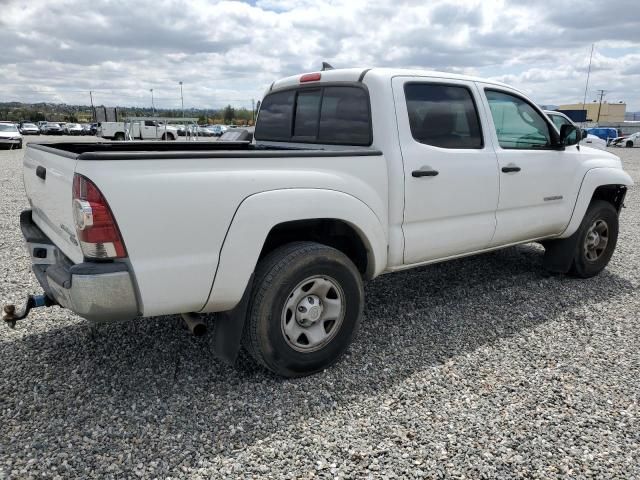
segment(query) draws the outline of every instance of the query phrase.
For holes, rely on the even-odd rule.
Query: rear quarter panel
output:
[[[367,205],[379,220],[385,235],[387,222],[387,174],[385,157],[371,156],[257,158],[159,159],[151,160],[79,161],[76,170],[95,182],[109,202],[123,237],[139,289],[142,313],[146,316],[203,310],[209,297],[225,237],[238,207],[245,199],[257,193],[282,189],[323,189],[346,193]],[[296,219],[292,208],[291,217],[264,209],[259,214],[274,221]],[[238,262],[255,262],[257,258],[238,258]],[[263,239],[255,238],[261,249]],[[246,285],[248,278],[240,280]]]

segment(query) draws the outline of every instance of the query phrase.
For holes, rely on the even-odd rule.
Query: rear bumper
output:
[[[133,278],[126,263],[115,262],[105,263],[89,262],[74,264],[63,254],[32,220],[31,210],[23,211],[20,217],[21,228],[32,260],[34,273],[46,294],[60,305],[89,320],[99,322],[130,319],[138,316],[139,310]]]
[[[22,143],[22,139],[21,138],[15,139],[4,138],[0,138],[0,144],[5,145],[18,145]]]

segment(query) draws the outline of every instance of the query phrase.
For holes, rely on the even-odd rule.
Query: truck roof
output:
[[[399,76],[415,76],[441,78],[454,80],[475,81],[482,82],[505,87],[514,88],[503,83],[483,78],[446,72],[417,69],[377,68],[347,68],[343,69],[335,69],[305,73],[287,77],[274,81],[266,93],[272,91],[300,85],[302,77],[307,75],[320,74],[320,80],[314,81],[310,81],[308,84],[334,82],[356,82],[361,81],[365,78],[377,77],[382,80],[389,79]]]

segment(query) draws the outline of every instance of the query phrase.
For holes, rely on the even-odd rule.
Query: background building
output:
[[[582,103],[576,104],[567,104],[558,106],[557,109],[569,115],[575,121],[583,121],[584,117],[584,112],[586,109],[586,121],[590,122],[609,123],[614,123],[625,122],[626,104],[621,102],[619,103],[610,103],[604,102],[601,104],[598,102],[592,102],[583,105]],[[578,112],[582,113],[575,115],[571,115],[566,112]],[[600,109],[599,116],[597,115]],[[576,118],[581,116],[583,118]]]

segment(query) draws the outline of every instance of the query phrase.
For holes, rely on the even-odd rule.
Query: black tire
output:
[[[632,148],[633,146],[633,141],[630,140],[625,143],[627,144],[625,144],[627,148]]]
[[[257,267],[243,335],[243,346],[255,361],[278,375],[289,377],[305,376],[322,370],[335,363],[348,347],[358,327],[364,303],[364,293],[361,275],[348,257],[336,249],[314,242],[295,242],[276,249],[265,257]],[[288,313],[286,306],[297,289],[313,276],[323,281],[325,276],[335,282],[342,291],[341,322],[336,323],[337,330],[330,333],[326,343],[311,351],[298,351],[292,346],[291,341],[284,331],[284,318]],[[293,317],[290,322],[298,322]]]
[[[161,138],[163,141],[166,140],[172,141],[175,140],[174,136],[172,134],[166,133],[168,134],[163,134]]]
[[[114,140],[117,141],[123,141],[125,138],[124,133],[120,132],[117,132],[114,136]]]
[[[569,274],[576,277],[583,278],[590,278],[600,273],[608,264],[614,252],[616,246],[619,226],[618,219],[618,213],[611,203],[601,200],[594,200],[590,205],[577,232],[577,240],[574,259]],[[587,242],[587,237],[591,229],[599,221],[605,223],[607,228],[606,235],[607,239],[606,246],[595,259],[589,259],[586,246]]]

